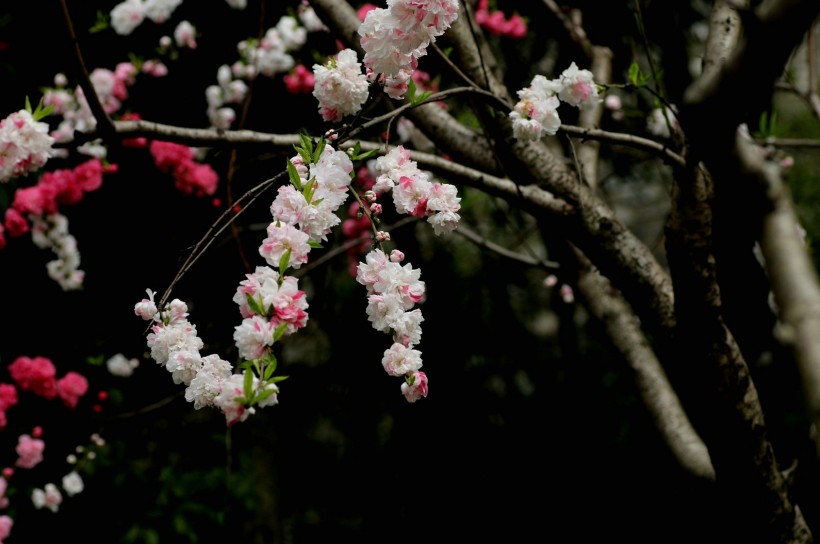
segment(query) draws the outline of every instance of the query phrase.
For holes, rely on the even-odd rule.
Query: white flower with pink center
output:
[[[308,257],[311,247],[308,243],[310,236],[290,224],[274,221],[267,228],[267,236],[259,247],[259,253],[271,267],[278,267],[284,253],[290,250],[289,266],[296,269],[308,261]]]
[[[593,80],[593,74],[588,70],[579,70],[574,61],[560,76],[560,81],[562,88],[558,95],[561,100],[575,107],[589,107],[593,106],[601,101],[599,97],[597,87]]]
[[[408,347],[412,347],[420,342],[422,330],[420,324],[424,320],[421,312],[418,308],[414,310],[403,312],[392,322],[391,327],[394,331],[394,341]]]
[[[407,401],[413,403],[423,397],[427,397],[428,391],[428,381],[425,373],[419,371],[411,374],[405,379],[405,383],[402,383],[401,390]]]
[[[24,176],[41,168],[53,154],[52,146],[55,140],[49,133],[49,128],[47,124],[34,120],[31,113],[26,110],[20,110],[0,121],[0,183],[4,183],[15,177]]]
[[[454,185],[448,184],[433,184],[427,204],[427,212],[430,214],[427,220],[431,224],[436,235],[439,235],[451,232],[456,228],[461,216],[457,213],[460,209],[460,199],[457,195],[457,189]]]
[[[158,364],[163,365],[167,364],[170,353],[182,351],[197,351],[203,348],[204,343],[197,335],[196,327],[192,324],[186,321],[182,321],[167,325],[157,324],[152,327],[152,332],[147,335],[147,344],[151,351],[151,356]]]
[[[409,214],[421,218],[425,217],[427,209],[427,202],[431,192],[432,184],[428,179],[428,175],[424,172],[419,171],[414,176],[403,176],[398,180],[398,184],[393,189],[393,201],[397,212]]]
[[[44,486],[44,489],[35,488],[32,492],[32,502],[36,509],[46,508],[56,513],[58,511],[63,499],[62,495],[54,483],[49,483]]]
[[[233,374],[222,383],[222,387],[220,392],[214,399],[214,405],[218,407],[225,415],[228,426],[244,421],[256,411],[252,408],[247,408],[235,400],[244,396],[244,379],[242,374]],[[254,377],[254,389],[257,387],[258,379]]]
[[[156,23],[160,24],[169,19],[178,6],[182,4],[182,0],[144,0],[146,17]]]
[[[286,223],[294,225],[301,223],[302,219],[307,213],[309,206],[302,192],[297,189],[291,184],[281,186],[278,190],[277,195],[271,206],[271,213],[276,220]]]
[[[248,304],[247,297],[249,295],[257,301],[260,305],[264,305],[266,300],[270,300],[275,297],[278,292],[279,286],[278,282],[279,278],[279,273],[267,266],[258,266],[253,274],[246,274],[246,280],[241,281],[232,300],[239,305],[240,313],[244,319],[250,317],[255,314]]]
[[[222,384],[232,376],[232,365],[226,361],[222,360],[218,355],[210,355],[202,358],[202,363],[201,367],[186,389],[185,394],[186,401],[194,403],[194,408],[197,409],[208,406],[214,406],[216,398],[222,390]]]
[[[288,324],[284,334],[289,335],[294,333],[299,329],[304,327],[307,323],[308,315],[306,311],[308,307],[305,292],[298,289],[298,279],[292,276],[286,276],[283,280],[276,297],[271,302],[274,311],[273,322],[276,328],[283,323]]]
[[[178,47],[183,47],[192,49],[196,49],[197,45],[196,38],[196,31],[194,26],[188,21],[184,20],[177,25],[174,31],[174,39]]]
[[[421,352],[417,350],[409,348],[399,343],[394,343],[389,349],[384,352],[382,363],[385,370],[389,375],[399,377],[415,372],[422,367]]]
[[[560,103],[559,99],[552,94],[553,88],[543,76],[535,76],[531,86],[518,91],[519,100],[509,116],[513,123],[514,136],[519,139],[528,139],[535,140],[540,139],[543,134],[553,135],[557,133],[561,123],[557,110]]]
[[[198,350],[181,350],[170,353],[166,365],[166,369],[172,373],[172,378],[175,384],[183,383],[187,385],[190,384],[202,366],[202,358]]]
[[[362,71],[361,65],[358,61],[355,50],[345,49],[337,54],[336,58],[325,65],[313,64],[313,70],[315,81],[313,94],[319,102],[319,111],[325,121],[339,122],[344,116],[357,113],[367,99],[369,86],[366,75]]]
[[[147,289],[148,298],[143,299],[135,305],[135,314],[145,320],[152,320],[156,315],[158,310],[154,300],[155,294],[151,289]]]
[[[128,35],[144,21],[146,14],[146,7],[142,0],[125,0],[113,8],[110,13],[111,26],[118,35]]]
[[[289,16],[282,16],[275,26],[275,28],[281,38],[285,48],[289,50],[294,50],[299,48],[306,43],[307,35],[307,29],[301,26],[296,18]]]
[[[379,281],[381,273],[390,262],[389,257],[380,249],[375,249],[367,254],[364,263],[359,263],[357,267],[357,275],[356,280],[367,288],[368,293],[376,292],[375,288],[375,284]]]
[[[364,64],[367,69],[371,70],[375,79],[378,74],[384,74],[389,81],[385,88],[393,98],[402,98],[406,81],[405,76],[408,71],[412,72],[418,59],[426,54],[426,47],[449,28],[458,16],[458,0],[389,0],[387,9],[378,8],[370,10],[358,30],[361,46],[365,51]]]
[[[393,293],[399,296],[405,309],[409,309],[422,300],[425,292],[425,283],[419,280],[420,276],[420,269],[413,269],[412,265],[408,263],[402,267],[399,263],[388,262],[384,269],[379,274],[378,280],[372,285],[376,293]]]
[[[393,326],[405,312],[401,297],[396,294],[373,294],[368,297],[368,304],[366,311],[369,320],[372,324],[374,329],[387,333],[393,328]]]
[[[233,336],[235,344],[238,349],[240,357],[246,360],[251,360],[260,358],[266,355],[273,344],[273,333],[275,329],[274,323],[263,317],[258,315],[254,315],[249,318],[244,319],[241,325],[235,327],[235,331]]]

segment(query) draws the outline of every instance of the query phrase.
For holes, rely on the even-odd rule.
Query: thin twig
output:
[[[71,17],[65,0],[59,0],[62,10],[67,30],[72,43],[72,47],[80,74],[79,83],[83,91],[84,97],[97,124],[97,130],[103,138],[115,132],[111,119],[105,111],[93,86],[79,45],[79,41],[75,32],[73,22]]]

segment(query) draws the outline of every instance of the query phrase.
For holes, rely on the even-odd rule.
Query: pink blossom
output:
[[[78,373],[72,371],[67,373],[64,377],[57,381],[57,389],[59,397],[63,400],[64,404],[71,409],[75,409],[81,397],[88,391],[89,385],[87,379]]]
[[[56,368],[50,360],[44,357],[39,356],[32,358],[24,356],[20,356],[8,366],[9,373],[22,391],[32,391],[36,394],[48,399],[54,399],[57,395]]]
[[[305,94],[310,93],[314,90],[315,84],[315,79],[314,74],[305,66],[301,64],[295,66],[291,73],[282,77],[286,86],[287,91],[292,94]]]
[[[7,508],[9,504],[9,500],[6,496],[8,481],[4,478],[0,478],[0,508]],[[0,543],[4,537],[2,533],[2,528],[0,528]]]
[[[30,225],[28,221],[19,211],[12,207],[6,208],[5,217],[5,228],[11,237],[18,237],[26,233],[30,230]]]
[[[10,536],[13,523],[13,519],[7,515],[0,515],[0,544],[2,544],[3,540]]]
[[[27,434],[23,434],[18,438],[18,442],[16,449],[18,456],[15,466],[30,469],[34,467],[42,461],[45,444],[43,440],[37,438],[33,438]]]
[[[45,485],[45,490],[37,488],[32,491],[32,501],[36,509],[40,509],[44,507],[56,513],[63,499],[62,495],[54,483],[49,483]]]
[[[428,393],[428,382],[426,374],[420,371],[419,372],[415,372],[406,377],[405,381],[401,386],[401,390],[408,402],[414,403],[422,397],[427,397]]]

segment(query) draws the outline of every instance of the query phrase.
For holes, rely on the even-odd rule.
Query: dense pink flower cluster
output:
[[[387,154],[377,159],[375,167],[378,177],[373,189],[376,196],[392,191],[394,205],[398,212],[413,215],[420,218],[426,218],[438,235],[450,232],[456,228],[459,220],[460,201],[455,185],[430,182],[429,173],[419,169],[416,162],[410,159],[409,151],[402,146],[396,146]]]
[[[489,0],[479,0],[475,15],[476,22],[481,26],[493,34],[510,37],[516,39],[520,39],[526,36],[527,32],[527,27],[526,23],[522,17],[516,13],[507,18],[500,10],[490,12],[489,5]]]
[[[53,399],[59,397],[68,408],[75,409],[81,397],[87,393],[89,386],[87,379],[79,373],[70,371],[58,380],[56,376],[56,367],[50,359],[40,356],[31,357],[21,356],[11,363],[8,368],[10,375],[21,391],[30,391],[46,399]]]
[[[591,72],[587,70],[579,70],[574,61],[557,79],[549,80],[542,75],[535,75],[530,86],[518,91],[519,100],[509,116],[513,123],[514,134],[517,139],[528,140],[538,140],[545,134],[555,135],[562,124],[557,109],[561,101],[580,108],[593,106],[601,101]]]
[[[289,74],[285,75],[283,78],[287,91],[292,94],[307,94],[313,92],[315,84],[315,78],[312,71],[302,64],[299,64],[294,67]]]
[[[154,141],[148,146],[157,168],[164,173],[171,173],[174,178],[176,188],[184,194],[193,195],[200,197],[214,194],[218,186],[219,178],[217,174],[210,165],[196,162],[193,149],[188,146],[171,142]]]
[[[53,154],[52,146],[55,139],[48,134],[48,125],[35,120],[31,113],[26,110],[20,110],[0,121],[0,183],[4,183],[16,177],[24,176],[41,168]]]
[[[426,54],[426,48],[447,30],[458,17],[459,5],[458,0],[388,0],[388,8],[369,9],[358,31],[365,54],[363,62],[371,81],[378,79],[384,84],[386,92],[393,98],[402,98],[408,89],[408,82],[418,63],[418,59]]]

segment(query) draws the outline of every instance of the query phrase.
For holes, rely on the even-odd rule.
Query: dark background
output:
[[[63,211],[78,242],[87,279],[83,291],[64,293],[44,272],[50,254],[33,246],[28,236],[10,240],[0,254],[3,318],[0,367],[22,355],[50,357],[61,375],[72,369],[87,375],[92,387],[75,412],[23,392],[0,436],[2,466],[13,465],[15,437],[41,424],[47,444],[45,462],[31,471],[18,470],[11,482],[12,544],[67,536],[89,542],[321,542],[345,537],[367,542],[409,542],[433,536],[467,540],[686,542],[708,535],[721,510],[706,487],[679,468],[659,438],[637,394],[630,372],[586,313],[542,285],[544,275],[477,249],[455,234],[438,240],[424,224],[395,230],[394,239],[427,284],[421,349],[430,383],[430,397],[409,405],[399,393],[400,381],[385,374],[378,364],[391,339],[371,328],[365,315],[366,291],[349,276],[343,254],[310,271],[299,281],[310,297],[310,325],[282,345],[280,405],[260,410],[247,421],[226,430],[222,414],[211,410],[194,411],[170,376],[145,354],[145,324],[132,313],[147,288],[163,293],[187,254],[225,207],[176,192],[170,177],[155,170],[147,150],[111,146],[109,160],[120,168],[82,202]],[[150,59],[161,34],[171,34],[177,21],[189,18],[200,32],[199,48],[167,61],[171,73],[163,80],[140,76],[125,107],[153,121],[206,128],[204,89],[215,82],[218,65],[236,60],[235,43],[275,24],[284,9],[277,2],[253,3],[245,12],[232,11],[224,1],[187,1],[164,26],[145,21],[130,37],[117,37],[111,29],[89,34],[99,8],[106,14],[116,2],[68,2],[88,67],[112,68],[131,52]],[[239,248],[253,266],[265,264],[255,251],[269,220],[270,190],[237,221],[238,235],[222,234],[172,293],[187,302],[207,353],[235,361],[232,335],[241,318],[231,297],[246,272]],[[0,103],[3,116],[22,108],[26,94],[35,102],[59,70],[76,83],[76,67],[57,1],[53,2],[7,2],[0,9]],[[324,129],[311,96],[286,96],[280,77],[256,81],[245,127],[285,134],[305,129],[318,136]],[[83,474],[86,491],[64,501],[59,514],[31,509],[29,490],[59,479],[69,469],[62,459],[93,432],[100,432],[108,444]],[[527,223],[523,215],[468,190],[462,192],[466,225],[503,236]],[[287,152],[245,148],[238,151],[232,189],[234,197],[281,171]],[[587,20],[589,33],[613,48],[621,70],[629,64],[628,42],[619,29],[631,24],[631,12],[620,5]],[[87,358],[107,358],[119,352],[142,360],[133,378],[115,378]],[[526,60],[543,52],[540,30],[521,43],[496,42]],[[312,36],[316,41],[299,54],[307,65],[334,50],[330,36]],[[208,157],[223,180],[218,197],[225,203],[230,150],[216,149]],[[773,426],[787,429],[797,417],[787,402],[774,396]],[[669,58],[669,92],[682,92],[688,76]],[[690,6],[678,1],[666,16],[683,24],[698,15]],[[102,389],[110,395],[99,414],[92,409]],[[665,50],[670,57],[686,52],[671,42]],[[50,162],[49,167],[71,167],[77,159]],[[658,33],[658,39],[673,40],[674,33]],[[524,2],[503,4],[507,13]],[[337,232],[328,247],[342,242]],[[0,368],[0,382],[11,380]]]

